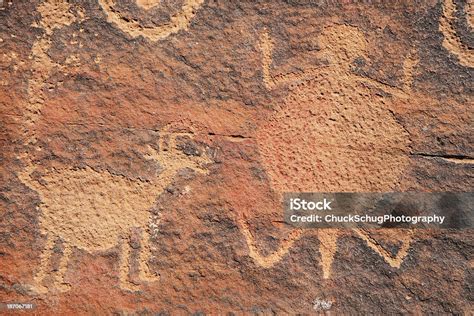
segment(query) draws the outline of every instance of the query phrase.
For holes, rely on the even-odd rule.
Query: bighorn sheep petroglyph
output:
[[[149,230],[150,210],[156,198],[173,179],[174,175],[181,169],[189,168],[199,173],[208,173],[204,165],[212,161],[206,156],[189,156],[176,149],[175,137],[193,136],[188,133],[171,133],[167,130],[163,130],[160,136],[159,152],[149,148],[149,153],[145,158],[158,161],[162,170],[154,181],[143,181],[115,175],[103,170],[99,171],[88,167],[84,169],[65,168],[48,170],[40,180],[32,175],[36,168],[31,162],[28,149],[21,153],[19,158],[26,163],[26,168],[19,176],[20,180],[38,193],[41,200],[41,213],[39,222],[41,233],[46,235],[46,243],[40,258],[39,268],[34,278],[33,290],[39,293],[48,291],[45,280],[51,270],[49,268],[54,246],[58,240],[62,240],[63,249],[58,271],[54,275],[53,287],[65,291],[70,287],[64,279],[70,257],[74,248],[83,249],[90,252],[108,249],[121,244],[120,284],[122,288],[137,289],[137,285],[128,280],[131,252],[129,241],[132,228],[142,228],[142,238],[139,262],[139,271],[141,280],[155,280],[157,276],[149,271],[148,263],[151,252],[149,241]],[[54,32],[77,21],[83,21],[85,12],[78,6],[73,6],[68,1],[45,0],[38,5],[37,10],[41,18],[31,25],[43,29],[43,35],[33,44],[30,57],[33,71],[28,81],[27,100],[25,107],[23,132],[25,140],[25,147],[36,144],[35,125],[40,118],[46,97],[43,92],[43,86],[54,69],[65,70],[65,66],[52,60],[47,53],[51,46],[51,38]],[[113,0],[100,0],[99,3],[105,11],[107,20],[135,37],[141,35],[152,40],[162,39],[181,30],[185,30],[204,0],[187,0],[179,12],[170,18],[170,23],[152,28],[144,28],[133,23],[126,23],[115,10]],[[159,4],[159,1],[145,1],[137,0],[137,5],[145,9],[149,9]]]
[[[67,290],[70,286],[64,279],[70,257],[74,248],[82,249],[89,252],[102,251],[120,244],[120,265],[119,278],[121,287],[132,290],[138,289],[138,285],[129,281],[131,251],[130,246],[130,236],[133,229],[140,229],[142,234],[139,261],[139,276],[142,281],[156,281],[158,277],[148,266],[151,255],[150,240],[150,209],[157,197],[172,181],[178,171],[187,168],[191,169],[201,174],[207,174],[206,165],[212,161],[206,154],[198,155],[188,155],[176,148],[176,137],[192,137],[191,133],[171,133],[168,131],[160,133],[159,152],[150,147],[145,158],[158,162],[163,171],[153,181],[143,181],[114,175],[106,171],[96,171],[89,167],[82,169],[67,168],[60,170],[51,170],[40,179],[33,178],[32,174],[33,168],[31,164],[19,177],[27,186],[38,192],[41,202],[41,213],[39,222],[41,233],[46,235],[46,243],[40,258],[39,270],[34,278],[33,290],[39,293],[47,292],[48,288],[42,284],[48,273],[48,268],[55,244],[58,240],[62,241],[63,251],[58,270],[55,274],[53,287],[62,290]]]

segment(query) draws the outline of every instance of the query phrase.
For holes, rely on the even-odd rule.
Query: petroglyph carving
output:
[[[414,81],[414,74],[415,68],[418,64],[419,62],[419,58],[416,52],[412,51],[407,57],[404,62],[403,67],[404,78],[403,83],[403,89],[405,93],[407,93],[411,92]],[[397,95],[399,94],[401,93],[397,93]]]
[[[136,4],[146,10],[148,10],[158,5],[161,1],[159,0],[136,0]]]
[[[409,230],[405,230],[403,234],[397,234],[396,238],[402,241],[401,247],[399,248],[397,253],[395,257],[394,257],[377,242],[366,230],[358,229],[354,229],[355,233],[367,243],[367,245],[383,258],[390,266],[396,268],[400,268],[400,267],[408,253],[413,236],[413,231]],[[396,230],[393,232],[398,233]]]
[[[462,43],[454,28],[453,23],[455,19],[456,5],[454,0],[443,0],[443,12],[440,18],[439,25],[439,31],[443,34],[444,38],[442,44],[448,51],[457,56],[459,63],[465,66],[470,67],[474,67],[474,54],[471,49],[466,45]],[[469,27],[472,27],[472,12],[466,12]],[[472,11],[472,0],[465,6],[467,10]]]
[[[325,229],[327,230],[322,230],[318,232],[318,238],[320,242],[319,250],[321,257],[321,265],[323,272],[323,278],[327,280],[330,276],[332,271],[332,265],[337,249],[337,242],[341,232],[336,229]]]
[[[319,71],[318,67],[306,69],[304,72],[290,72],[290,73],[271,75],[272,53],[274,44],[267,30],[265,28],[260,37],[260,43],[259,43],[262,54],[262,61],[263,83],[267,89],[272,89],[280,85],[285,84],[299,82],[313,78]]]
[[[32,61],[31,63],[32,74],[28,82],[27,98],[25,117],[24,132],[26,139],[26,144],[33,144],[37,141],[33,131],[34,124],[38,121],[45,100],[45,96],[42,89],[47,79],[55,68],[63,70],[63,66],[52,61],[47,54],[47,52],[51,46],[51,36],[54,30],[70,25],[77,20],[76,16],[71,12],[71,7],[66,1],[59,1],[47,0],[39,5],[37,9],[41,16],[39,24],[34,23],[33,26],[38,26],[42,28],[44,32],[40,39],[34,42],[32,48],[30,57]],[[82,12],[78,11],[78,15],[81,16]]]
[[[262,51],[263,80],[267,88],[298,80],[282,106],[278,107],[266,125],[259,129],[256,137],[264,165],[270,177],[271,186],[278,192],[345,191],[388,191],[398,187],[398,180],[408,163],[407,149],[409,143],[407,133],[397,122],[385,105],[386,101],[383,97],[374,96],[371,89],[376,88],[387,92],[396,98],[407,99],[414,79],[414,70],[418,62],[417,54],[413,51],[406,59],[403,66],[404,75],[403,88],[393,88],[373,80],[354,75],[348,67],[355,58],[366,57],[367,43],[365,37],[357,28],[344,25],[332,25],[324,28],[319,37],[320,57],[329,61],[329,66],[302,72],[296,76],[291,74],[281,76],[276,79],[270,75],[273,42],[265,29],[260,40],[260,47]],[[267,268],[275,264],[285,256],[295,241],[304,236],[301,231],[292,232],[276,252],[267,257],[260,256],[245,220],[238,220],[249,247],[250,256],[261,266]],[[335,229],[324,229],[317,232],[320,243],[321,264],[324,278],[330,278],[332,264],[337,248],[337,241],[343,231]],[[410,246],[411,234],[401,240],[402,244],[396,258],[393,257],[364,230],[355,230],[356,236],[362,239],[392,267],[399,267]]]
[[[43,281],[48,274],[53,249],[58,240],[62,241],[63,249],[59,267],[54,276],[53,287],[59,290],[67,290],[69,286],[64,279],[70,257],[74,248],[83,249],[90,252],[108,249],[120,244],[121,258],[119,274],[121,287],[136,290],[138,286],[128,280],[131,251],[129,241],[131,228],[142,228],[142,237],[139,264],[139,276],[141,280],[154,280],[158,277],[149,271],[148,264],[151,253],[149,238],[151,229],[156,233],[156,223],[149,223],[149,210],[155,199],[172,180],[177,171],[184,168],[190,168],[200,173],[208,173],[203,164],[212,162],[207,156],[191,157],[176,149],[176,137],[192,137],[190,133],[172,133],[164,129],[160,138],[160,153],[150,148],[146,158],[159,162],[163,170],[159,177],[155,181],[149,182],[129,179],[114,175],[106,171],[96,171],[91,168],[51,170],[40,180],[32,178],[31,174],[35,169],[30,160],[28,151],[19,155],[28,167],[19,175],[19,179],[40,195],[42,214],[40,220],[41,232],[47,236],[46,243],[40,257],[39,269],[34,278],[33,289],[40,293],[48,290]],[[25,107],[23,131],[26,145],[36,143],[34,127],[40,116],[46,97],[43,91],[44,84],[55,69],[63,70],[67,67],[55,62],[46,54],[51,46],[51,37],[54,31],[73,23],[85,15],[80,11],[73,13],[71,5],[64,1],[45,0],[36,8],[42,18],[32,26],[43,28],[44,33],[33,45],[31,53],[32,75],[28,81],[27,100]],[[190,16],[188,10],[194,11],[196,3],[192,1],[183,7],[183,16],[178,16],[174,21],[183,27],[182,19]],[[147,6],[143,1],[139,4]]]
[[[152,27],[145,27],[135,20],[125,19],[120,12],[115,7],[115,0],[99,0],[100,5],[106,14],[108,22],[113,24],[123,31],[134,37],[143,36],[152,41],[157,41],[165,38],[172,34],[179,32],[181,30],[187,30],[198,9],[202,6],[205,0],[186,0],[180,11],[177,14],[172,16],[169,23],[163,25]],[[156,1],[137,1],[137,4],[145,9],[149,9],[156,5]]]
[[[246,220],[242,218],[238,220],[243,234],[246,240],[246,242],[249,248],[249,255],[256,263],[265,268],[270,268],[276,263],[280,261],[288,252],[295,242],[300,238],[302,234],[302,230],[294,230],[280,245],[278,250],[271,254],[267,256],[261,256],[255,243],[255,239],[252,234],[249,228]]]
[[[468,25],[471,29],[474,28],[474,0],[468,0],[467,3],[466,13]]]
[[[323,32],[320,37],[320,43],[326,47],[331,47],[331,40],[336,41],[343,41],[334,49],[340,49],[340,53],[334,53],[329,49],[323,50],[320,55],[324,58],[330,61],[332,65],[331,70],[332,73],[346,76],[348,75],[353,77],[352,79],[364,83],[366,83],[399,98],[406,99],[411,88],[413,81],[414,69],[417,65],[419,61],[418,55],[416,51],[412,51],[407,57],[404,63],[404,89],[393,87],[365,77],[356,77],[352,74],[348,74],[347,69],[350,57],[364,56],[363,52],[365,52],[367,43],[363,35],[354,28],[346,27],[344,31],[349,34],[341,39],[339,33],[333,34],[326,34]],[[325,72],[322,70],[327,66],[310,67],[300,72],[293,72],[273,75],[271,74],[272,54],[274,43],[267,30],[265,28],[260,35],[259,47],[262,53],[262,70],[264,86],[268,89],[273,89],[280,85],[289,84],[296,86],[305,84],[305,82],[321,79]],[[339,65],[339,69],[334,68]]]
[[[55,275],[54,288],[66,291],[69,287],[64,278],[74,247],[90,252],[105,250],[120,245],[120,264],[119,277],[121,288],[137,290],[139,286],[129,281],[131,251],[130,246],[130,235],[133,229],[141,229],[142,234],[139,261],[139,276],[142,281],[155,281],[159,278],[148,266],[151,255],[150,235],[156,227],[157,223],[150,224],[150,210],[156,198],[172,181],[177,172],[182,169],[189,168],[200,174],[207,174],[206,165],[212,162],[205,154],[199,156],[188,156],[176,147],[176,137],[193,137],[188,133],[172,133],[165,130],[160,135],[159,152],[150,146],[145,158],[158,162],[163,170],[154,181],[133,180],[104,171],[97,171],[89,167],[82,169],[73,169],[51,170],[40,179],[32,178],[32,172],[34,168],[30,165],[19,177],[25,184],[38,193],[41,201],[40,231],[46,236],[46,244],[40,258],[40,267],[34,279],[34,289],[40,293],[49,290],[42,283],[47,274],[53,247],[58,240],[62,241],[63,251],[59,269]]]

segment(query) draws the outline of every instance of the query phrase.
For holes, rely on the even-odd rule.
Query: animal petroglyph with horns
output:
[[[187,155],[176,147],[176,137],[192,137],[192,133],[171,133],[161,131],[159,151],[149,147],[145,158],[158,162],[163,170],[153,181],[133,180],[104,171],[97,171],[89,167],[82,169],[67,168],[60,170],[51,170],[42,179],[37,179],[32,176],[33,167],[31,165],[18,177],[29,187],[38,192],[41,202],[40,230],[46,237],[46,242],[41,256],[39,269],[34,279],[34,291],[45,292],[49,289],[43,285],[43,281],[48,274],[48,270],[55,243],[60,239],[63,244],[63,251],[58,271],[55,276],[54,287],[61,290],[66,290],[71,286],[63,280],[74,248],[85,250],[89,252],[103,251],[120,244],[120,284],[122,288],[135,290],[139,287],[128,280],[131,252],[129,239],[132,229],[139,228],[142,232],[139,260],[139,275],[141,280],[148,281],[158,280],[158,276],[148,266],[151,254],[150,241],[150,209],[157,197],[171,182],[179,170],[188,168],[200,174],[207,174],[205,166],[212,161],[206,154],[198,155]]]

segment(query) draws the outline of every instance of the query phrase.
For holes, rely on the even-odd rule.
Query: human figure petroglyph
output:
[[[418,59],[415,51],[409,54],[403,65],[404,77],[402,88],[390,87],[374,80],[359,76],[350,71],[349,66],[356,58],[366,58],[367,40],[357,28],[345,25],[331,25],[323,28],[319,38],[320,58],[327,61],[328,66],[311,68],[306,72],[271,75],[272,51],[274,44],[266,29],[261,36],[259,45],[262,52],[263,81],[267,90],[291,84],[291,91],[282,106],[278,106],[267,124],[259,129],[256,137],[264,165],[269,175],[272,188],[281,193],[286,192],[383,190],[387,191],[398,187],[399,177],[408,163],[407,150],[409,142],[406,131],[401,127],[387,108],[385,98],[372,96],[372,88],[383,90],[394,98],[408,100]],[[250,250],[249,254],[257,263],[266,268],[271,267],[285,256],[293,244],[305,234],[302,230],[295,230],[282,242],[278,250],[266,257],[260,255],[246,221],[241,219],[240,224]],[[324,278],[330,278],[331,268],[337,248],[337,242],[343,231],[335,229],[326,229],[316,232],[320,243],[321,264]],[[411,232],[399,238],[402,243],[396,256],[391,256],[366,230],[356,229],[354,234],[363,240],[392,267],[398,268],[407,254],[411,240]],[[301,145],[290,148],[283,143]]]
[[[159,278],[149,267],[151,255],[150,234],[155,223],[150,223],[150,210],[158,196],[172,181],[179,170],[188,168],[200,174],[207,174],[206,165],[212,162],[206,154],[190,156],[177,149],[176,138],[181,137],[193,138],[191,133],[172,133],[164,129],[160,136],[159,151],[149,147],[145,158],[159,163],[162,171],[153,181],[134,180],[121,176],[117,176],[105,171],[97,171],[89,167],[82,169],[67,168],[50,170],[39,180],[31,175],[35,168],[31,165],[19,175],[20,180],[38,193],[41,203],[40,230],[46,237],[46,242],[40,258],[39,270],[34,278],[34,290],[40,293],[48,291],[47,287],[42,284],[47,275],[54,245],[59,239],[63,243],[63,252],[53,286],[60,290],[67,290],[70,286],[64,279],[70,258],[75,248],[91,252],[103,251],[118,246],[120,247],[120,268],[119,272],[120,286],[125,289],[137,290],[139,286],[128,280],[131,254],[130,239],[132,229],[140,229],[142,234],[139,260],[139,276],[141,281],[155,281]]]

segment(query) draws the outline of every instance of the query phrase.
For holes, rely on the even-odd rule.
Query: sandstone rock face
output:
[[[0,1],[0,162],[0,303],[32,303],[38,315],[92,314],[315,314],[323,312],[338,314],[472,314],[473,235],[471,230],[295,230],[282,223],[281,194],[291,191],[471,191],[474,183],[473,100],[473,1],[233,1],[181,0]]]

